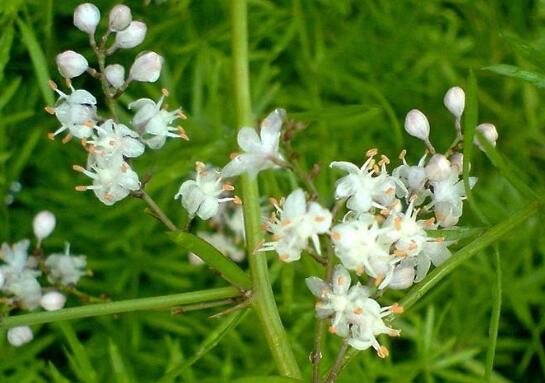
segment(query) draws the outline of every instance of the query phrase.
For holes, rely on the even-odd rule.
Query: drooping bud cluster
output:
[[[124,67],[119,64],[104,65],[104,58],[110,56],[119,48],[132,48],[142,43],[146,35],[147,28],[145,23],[133,20],[130,8],[125,5],[116,5],[109,14],[108,27],[98,46],[95,40],[95,34],[100,21],[100,12],[96,6],[90,3],[85,3],[77,7],[74,13],[74,26],[90,35],[90,43],[97,56],[100,69],[91,68],[86,58],[70,49],[58,55],[56,61],[60,73],[66,80],[70,93],[66,94],[60,90],[54,82],[50,80],[50,87],[60,96],[55,106],[47,106],[46,111],[55,115],[61,124],[60,128],[50,135],[51,139],[63,132],[68,132],[62,142],[68,142],[73,137],[80,139],[83,146],[89,154],[86,167],[74,165],[73,169],[91,178],[91,185],[75,187],[79,191],[92,190],[101,202],[111,206],[141,188],[140,179],[127,160],[144,154],[145,145],[153,149],[159,149],[164,145],[167,137],[189,139],[184,129],[180,126],[173,125],[175,120],[186,117],[179,108],[169,112],[163,106],[164,98],[169,94],[164,88],[161,97],[157,103],[147,98],[142,98],[132,102],[128,107],[136,112],[131,122],[132,128],[116,120],[99,118],[96,99],[88,90],[74,88],[70,80],[87,72],[102,82],[102,88],[110,102],[122,94],[132,81],[155,82],[159,79],[164,61],[159,54],[150,51],[139,53],[126,76]],[[115,38],[109,49],[106,45],[111,34],[115,34]]]
[[[35,310],[40,307],[47,311],[52,311],[62,309],[66,302],[66,296],[61,291],[75,286],[85,273],[86,261],[84,256],[74,256],[70,255],[68,243],[63,254],[44,255],[41,246],[42,241],[48,237],[54,230],[56,221],[55,216],[50,211],[42,211],[36,215],[33,221],[33,230],[36,237],[36,248],[33,254],[29,254],[30,240],[24,239],[11,245],[3,243],[0,249],[0,295],[5,306],[2,311],[9,312],[16,309],[25,310]],[[8,342],[16,347],[24,345],[33,339],[32,331],[27,325],[8,329]]]

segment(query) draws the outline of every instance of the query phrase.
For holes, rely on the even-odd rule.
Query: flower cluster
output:
[[[54,253],[46,257],[43,253],[41,246],[42,241],[52,233],[56,223],[55,217],[50,211],[44,211],[37,214],[33,222],[33,229],[36,239],[36,247],[33,253],[29,254],[30,240],[24,239],[11,245],[3,243],[0,250],[0,258],[3,262],[0,266],[0,290],[5,296],[3,300],[8,312],[15,309],[34,310],[40,307],[47,311],[59,310],[65,306],[66,296],[60,291],[74,287],[85,273],[86,261],[84,256],[71,256],[69,244],[67,244],[64,253]],[[8,329],[8,341],[15,346],[20,346],[30,341],[33,337],[31,329],[25,325]],[[47,281],[51,286],[42,286]]]
[[[157,102],[147,98],[138,99],[129,105],[129,109],[136,111],[129,126],[113,119],[102,119],[97,112],[97,99],[87,90],[74,88],[71,80],[86,72],[100,81],[107,101],[111,105],[127,88],[132,81],[149,82],[156,82],[160,75],[164,59],[155,52],[141,52],[135,59],[126,77],[124,67],[119,64],[105,65],[105,59],[120,49],[131,49],[142,43],[146,35],[147,28],[145,23],[133,20],[130,8],[124,5],[117,5],[110,11],[107,28],[99,43],[94,38],[100,22],[100,10],[90,2],[77,6],[73,16],[74,25],[89,36],[90,45],[97,57],[98,69],[90,67],[88,61],[83,55],[71,50],[60,53],[56,58],[57,66],[60,74],[65,80],[70,93],[63,93],[54,82],[50,81],[50,86],[59,96],[57,103],[53,106],[45,107],[47,111],[56,116],[61,125],[59,129],[49,135],[52,139],[63,132],[67,133],[62,142],[68,142],[73,137],[80,139],[83,146],[89,154],[86,167],[75,165],[74,170],[82,173],[92,180],[91,185],[75,187],[79,191],[92,190],[100,201],[107,205],[112,205],[141,188],[141,183],[137,174],[132,168],[129,161],[143,154],[146,146],[152,149],[159,149],[164,145],[167,137],[189,139],[185,131],[181,126],[174,125],[176,120],[186,118],[181,109],[167,111],[164,106],[164,100],[168,93],[165,89]],[[107,47],[110,36],[114,36],[113,42]]]
[[[405,289],[425,278],[432,264],[437,267],[452,255],[448,247],[453,243],[441,237],[439,230],[451,228],[457,224],[463,212],[463,202],[466,198],[466,187],[473,188],[477,179],[470,176],[468,186],[463,183],[463,157],[461,150],[463,135],[461,120],[465,105],[464,90],[453,86],[445,95],[444,104],[454,117],[455,140],[444,154],[438,153],[430,141],[430,123],[421,111],[415,109],[406,114],[405,130],[411,135],[423,141],[427,151],[416,164],[408,164],[405,150],[399,156],[401,163],[389,171],[390,159],[375,149],[368,150],[362,167],[346,161],[334,161],[329,166],[345,173],[336,183],[334,193],[337,202],[335,212],[345,207],[345,215],[337,222],[335,214],[314,201],[307,201],[303,190],[298,189],[279,201],[272,200],[275,211],[270,219],[265,222],[264,228],[271,233],[271,239],[261,246],[260,251],[275,251],[283,262],[298,261],[305,250],[322,263],[328,263],[321,255],[320,235],[329,236],[329,245],[341,264],[337,266],[330,282],[314,277],[307,279],[308,287],[319,300],[316,308],[318,317],[331,319],[330,331],[348,339],[349,344],[358,349],[375,348],[382,358],[389,353],[375,340],[378,334],[399,335],[398,331],[385,326],[382,317],[402,310],[399,306],[381,307],[371,296],[371,290],[358,284],[350,288],[350,271],[374,284],[379,291],[386,288]],[[283,110],[277,109],[263,121],[259,135],[253,128],[242,128],[238,135],[238,144],[244,153],[235,155],[222,171],[226,177],[247,173],[253,178],[260,170],[290,166],[279,151],[281,129],[286,116]],[[484,138],[494,146],[498,136],[493,124],[481,124],[476,128],[480,135],[476,137],[475,144],[483,149],[480,139]]]

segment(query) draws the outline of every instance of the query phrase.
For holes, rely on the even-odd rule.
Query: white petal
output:
[[[277,152],[278,150],[279,141],[281,128],[286,115],[285,110],[281,109],[276,109],[265,118],[261,124],[261,130],[260,134],[263,147],[269,152]]]
[[[260,138],[254,128],[245,127],[240,129],[237,136],[237,141],[240,148],[246,152],[262,152],[262,144]]]
[[[347,172],[348,173],[352,174],[356,174],[360,172],[360,171],[359,167],[352,163],[344,161],[335,161],[330,164],[331,169],[332,168],[337,168]]]
[[[202,202],[199,207],[197,213],[197,214],[201,219],[206,220],[210,219],[218,213],[219,205],[218,199],[213,197],[206,197]]]

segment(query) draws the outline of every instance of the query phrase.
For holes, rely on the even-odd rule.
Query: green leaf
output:
[[[48,362],[49,372],[51,377],[54,383],[70,383],[70,382],[67,378],[63,376],[53,363],[50,361]]]
[[[496,282],[493,287],[492,310],[489,327],[489,343],[486,357],[485,374],[485,381],[491,383],[498,336],[501,313],[502,297],[502,282],[501,259],[498,246],[495,246],[494,251],[494,262],[496,270]]]
[[[541,88],[545,88],[545,74],[535,72],[531,71],[525,70],[516,66],[504,64],[497,65],[485,67],[483,69],[502,75],[509,77],[523,80],[529,82],[537,87]]]
[[[51,78],[48,69],[47,61],[35,34],[32,24],[28,24],[24,21],[20,19],[17,19],[17,24],[21,32],[22,40],[29,53],[36,74],[38,86],[46,103],[52,105],[54,102],[53,92],[48,86],[48,82]]]
[[[116,382],[121,383],[129,383],[131,380],[128,374],[121,355],[117,346],[110,337],[108,344],[108,349],[110,357],[110,360],[114,376]]]
[[[234,285],[244,289],[250,289],[252,286],[249,276],[238,266],[209,243],[202,239],[190,233],[179,231],[177,232],[167,233],[175,243],[186,250],[195,254],[198,256],[211,267],[220,272],[223,278]]]
[[[94,383],[98,381],[96,372],[93,367],[86,349],[79,340],[71,325],[67,322],[60,322],[56,325],[63,333],[73,354],[73,358],[75,371],[86,383]]]
[[[165,383],[181,375],[187,368],[195,363],[218,344],[228,332],[237,326],[244,318],[248,312],[248,310],[243,310],[231,314],[226,318],[212,331],[210,333],[201,344],[195,354],[190,358],[179,366],[167,372],[167,374],[160,379],[158,383]]]
[[[0,83],[4,78],[4,71],[5,67],[8,62],[10,57],[10,53],[13,41],[14,33],[14,27],[10,22],[10,25],[3,28],[2,32],[2,36],[0,38]]]
[[[253,383],[257,382],[264,383],[300,383],[304,382],[303,380],[286,377],[280,376],[248,376],[250,377],[245,377],[234,380],[232,383]]]

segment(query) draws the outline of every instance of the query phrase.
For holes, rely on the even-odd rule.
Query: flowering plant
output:
[[[29,240],[1,245],[0,287],[7,307],[5,315],[20,310],[54,310],[56,317],[38,312],[7,317],[9,343],[19,347],[33,339],[32,329],[25,325],[86,316],[90,311],[62,309],[70,295],[94,304],[98,313],[109,314],[182,305],[178,311],[230,305],[216,316],[225,317],[225,329],[235,327],[249,308],[254,309],[280,374],[299,380],[302,374],[279,315],[269,276],[267,254],[274,253],[285,268],[289,263],[311,261],[316,267],[299,285],[308,287],[308,302],[314,302],[314,313],[318,323],[314,348],[310,355],[313,382],[333,382],[353,354],[370,348],[380,358],[389,357],[388,337],[404,336],[394,320],[416,301],[420,285],[426,292],[445,275],[443,271],[460,264],[453,251],[465,204],[478,180],[469,176],[470,164],[463,157],[471,144],[489,154],[499,137],[494,124],[465,124],[466,94],[458,85],[447,90],[443,102],[453,118],[453,143],[442,151],[432,143],[428,118],[417,108],[406,113],[404,131],[424,144],[415,163],[404,149],[395,161],[374,147],[361,147],[365,157],[356,164],[339,158],[326,165],[334,178],[327,193],[320,193],[314,181],[320,169],[305,171],[295,155],[291,142],[303,123],[282,108],[273,109],[256,125],[251,110],[248,87],[245,1],[233,1],[233,56],[237,142],[239,150],[221,165],[195,161],[195,172],[184,177],[172,198],[179,201],[188,218],[182,223],[169,217],[176,215],[162,209],[145,188],[150,179],[137,171],[139,157],[174,144],[169,141],[189,141],[189,133],[179,124],[190,117],[179,107],[172,109],[166,103],[170,91],[163,89],[158,100],[145,97],[133,100],[125,93],[135,82],[154,83],[160,79],[165,61],[159,53],[148,51],[137,53],[128,71],[119,63],[109,63],[116,53],[138,47],[144,41],[148,30],[144,22],[134,20],[130,8],[120,4],[111,9],[103,35],[97,39],[101,17],[99,9],[89,2],[78,6],[73,15],[73,24],[87,35],[95,60],[69,49],[55,56],[63,86],[50,80],[49,85],[59,99],[44,109],[58,120],[59,127],[48,135],[53,140],[63,134],[62,142],[80,146],[86,155],[85,165],[72,165],[72,169],[89,179],[74,188],[80,192],[91,191],[101,203],[114,209],[128,197],[143,200],[150,214],[164,225],[173,241],[187,251],[190,264],[207,264],[229,283],[228,287],[150,298],[145,301],[109,302],[106,297],[95,298],[75,288],[82,276],[91,276],[84,256],[71,256],[68,244],[64,252],[45,256],[41,244],[55,227],[55,217],[49,212],[38,213],[34,222],[36,245],[33,255],[28,254]],[[258,180],[264,174],[286,174],[292,182],[278,195],[259,195]],[[326,330],[341,340],[338,356],[325,372],[321,364]],[[93,88],[79,88],[80,77],[86,75],[98,81],[103,96],[93,95]],[[181,374],[174,368],[166,374],[172,379]],[[430,273],[439,278],[425,285]],[[401,292],[416,285],[408,294]]]

